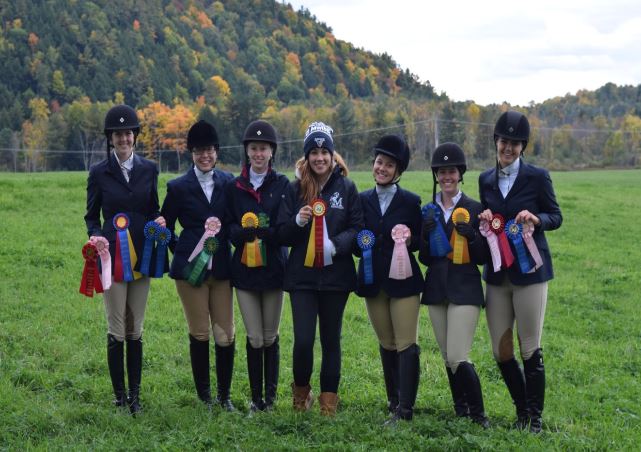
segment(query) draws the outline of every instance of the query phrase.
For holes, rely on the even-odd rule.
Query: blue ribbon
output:
[[[158,231],[159,226],[155,221],[150,221],[146,223],[144,229],[144,233],[145,241],[142,258],[140,270],[141,273],[149,277],[150,271],[150,266],[155,240],[156,235]]]
[[[522,273],[528,273],[533,267],[532,263],[529,260],[523,244],[522,235],[522,224],[516,223],[513,219],[508,221],[505,226],[505,232],[507,236],[513,244],[516,251],[517,258]]]
[[[166,251],[169,243],[171,239],[171,233],[168,228],[159,226],[156,231],[155,238],[158,244],[157,249],[156,261],[154,278],[162,278],[164,273]]]
[[[432,217],[436,222],[436,227],[430,232],[429,237],[430,255],[434,257],[443,257],[453,250],[451,246],[440,221],[441,211],[437,205],[433,203],[430,203],[422,207],[421,211],[423,219],[426,220]]]
[[[117,231],[118,239],[120,243],[120,251],[123,270],[123,281],[130,282],[134,280],[131,264],[131,260],[129,248],[128,231],[128,226],[130,223],[129,217],[123,213],[116,214],[113,219],[113,225]],[[123,217],[126,219],[126,225],[120,228],[117,224],[119,218]]]
[[[365,284],[372,284],[373,282],[372,249],[375,243],[375,237],[372,231],[364,229],[357,234],[357,244],[362,251],[364,275],[364,280]]]

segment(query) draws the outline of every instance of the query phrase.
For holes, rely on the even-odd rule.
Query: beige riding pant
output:
[[[446,365],[455,373],[460,363],[469,361],[469,355],[474,337],[480,314],[480,306],[472,305],[460,305],[449,303],[448,304],[428,305],[429,314],[436,340],[439,346],[441,353]]]
[[[126,339],[138,340],[142,335],[145,311],[150,287],[150,277],[143,277],[130,282],[113,282],[109,290],[104,292],[103,298],[108,326],[108,333],[115,337],[119,341],[123,341]]]
[[[249,291],[236,288],[236,295],[249,342],[253,348],[267,347],[273,344],[279,333],[279,326],[281,318],[283,299],[283,291],[279,289],[275,290],[255,291]]]
[[[367,312],[380,344],[385,350],[395,350],[400,352],[417,343],[418,337],[418,331],[420,299],[418,295],[402,298],[397,298],[389,297],[382,289],[377,296],[372,298],[366,298],[366,302]]]

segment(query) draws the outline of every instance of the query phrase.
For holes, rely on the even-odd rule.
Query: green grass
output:
[[[101,296],[89,300],[78,293],[82,264],[80,249],[86,238],[84,221],[86,173],[0,174],[0,223],[3,232],[0,252],[0,449],[165,449],[174,450],[235,449],[249,450],[314,448],[323,450],[530,449],[638,449],[641,438],[641,331],[638,310],[641,300],[641,249],[637,239],[641,222],[641,171],[555,172],[552,177],[565,220],[561,229],[548,234],[557,277],[551,282],[543,338],[548,381],[543,434],[536,436],[510,429],[514,414],[508,394],[492,358],[486,323],[482,316],[471,355],[480,374],[487,412],[494,427],[486,431],[454,416],[447,381],[425,308],[421,309],[420,336],[422,373],[415,420],[391,430],[380,427],[386,417],[384,388],[376,340],[361,299],[352,295],[344,319],[341,409],[335,419],[324,419],[317,413],[293,414],[290,399],[292,332],[290,307],[286,300],[281,329],[282,354],[280,396],[275,412],[250,418],[216,411],[209,413],[195,398],[189,361],[186,323],[171,279],[153,280],[145,325],[145,352],[142,393],[145,413],[134,419],[111,407],[111,388],[106,363],[106,324]],[[245,411],[249,396],[245,360],[243,323],[236,310],[238,345],[231,399]],[[425,202],[431,197],[432,182],[430,173],[406,173],[401,185],[420,194]],[[477,173],[467,173],[464,191],[477,199]],[[368,173],[352,174],[361,189],[369,188],[373,181]],[[318,389],[318,353],[312,385]],[[162,200],[165,183],[172,175],[161,176]]]

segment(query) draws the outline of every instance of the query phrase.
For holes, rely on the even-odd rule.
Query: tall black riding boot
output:
[[[217,396],[215,403],[220,405],[225,411],[235,411],[235,408],[232,403],[230,397],[230,391],[233,372],[233,368],[235,348],[235,342],[232,342],[229,346],[223,347],[216,344],[215,347],[216,372],[217,378]]]
[[[125,407],[127,404],[124,377],[124,345],[122,341],[118,341],[113,335],[109,334],[107,336],[107,358],[109,371],[115,398],[114,399],[113,404],[118,407]]]
[[[466,399],[464,389],[455,378],[450,367],[446,366],[446,370],[453,401],[454,410],[457,417],[467,417],[469,414],[469,410]]]
[[[530,417],[530,432],[535,433],[540,433],[542,428],[542,413],[544,406],[545,384],[545,373],[542,350],[538,348],[529,359],[524,361],[524,369],[526,385],[526,397],[527,405]]]
[[[456,382],[461,388],[464,388],[465,397],[469,411],[469,416],[471,420],[484,428],[489,428],[489,421],[485,413],[480,381],[473,365],[468,362],[460,362],[454,375]]]
[[[395,413],[399,404],[399,365],[398,352],[395,350],[388,350],[379,345],[379,351],[381,359],[387,396],[387,408],[390,413]]]
[[[128,383],[129,387],[128,401],[130,412],[134,415],[142,410],[142,408],[140,404],[139,397],[141,378],[143,354],[143,346],[142,337],[135,339],[127,339],[127,357],[126,355]]]
[[[265,408],[269,410],[272,408],[277,396],[277,389],[279,377],[279,363],[280,359],[279,336],[276,336],[275,341],[270,346],[264,347],[264,366],[265,388]]]
[[[418,389],[420,373],[420,350],[417,344],[413,344],[408,348],[398,353],[399,357],[399,405],[393,417],[388,420],[384,425],[394,425],[399,419],[406,420],[411,420],[413,417],[413,411]]]
[[[190,353],[192,372],[196,390],[199,399],[204,402],[207,406],[211,406],[212,402],[210,386],[210,370],[209,347],[209,340],[201,341],[189,334],[190,346]]]
[[[263,347],[257,348],[252,347],[249,338],[247,338],[246,347],[247,361],[247,365],[252,401],[250,405],[250,412],[263,411],[265,408],[265,403],[263,399]]]
[[[526,429],[529,422],[529,417],[526,399],[526,387],[524,374],[515,358],[514,357],[507,361],[497,363],[516,409],[517,420],[514,425],[517,429]]]

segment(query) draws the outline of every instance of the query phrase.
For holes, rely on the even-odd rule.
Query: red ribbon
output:
[[[317,199],[312,204],[312,209],[315,221],[313,221],[314,225],[315,252],[314,261],[314,267],[319,268],[324,267],[324,218],[327,207],[323,199]]]
[[[493,233],[497,235],[499,243],[499,248],[501,255],[502,264],[503,268],[508,268],[512,265],[514,261],[514,257],[511,251],[507,237],[504,230],[505,224],[505,220],[502,215],[498,214],[494,214],[492,219],[490,223],[490,228]]]
[[[97,260],[98,252],[94,244],[90,243],[86,243],[82,249],[82,254],[85,261],[79,292],[88,297],[93,297],[94,289],[96,293],[103,293],[103,287],[98,273]]]

